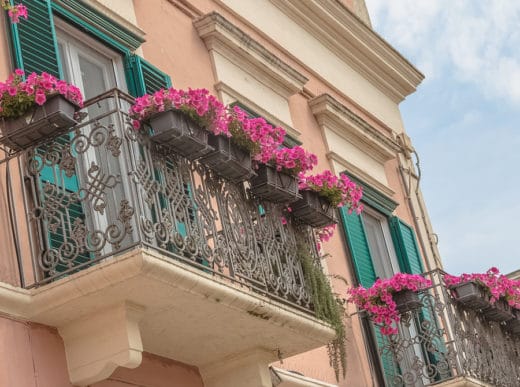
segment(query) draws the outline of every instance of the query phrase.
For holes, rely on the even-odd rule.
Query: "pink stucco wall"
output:
[[[208,51],[191,23],[194,17],[216,10],[310,80],[305,86],[307,94],[296,94],[290,98],[289,105],[294,127],[302,132],[301,140],[308,149],[319,156],[318,171],[331,167],[326,155],[326,148],[321,131],[307,103],[308,97],[328,93],[368,122],[385,135],[389,135],[391,130],[340,92],[335,87],[311,72],[273,42],[264,34],[257,31],[219,3],[210,0],[184,1],[154,0],[154,7],[150,6],[149,1],[133,1],[139,27],[146,32],[147,41],[142,48],[146,59],[171,75],[174,85],[179,88],[204,87],[214,91],[215,77]],[[68,376],[63,343],[56,329],[0,317],[0,386],[25,387],[70,387]],[[144,353],[141,366],[134,370],[120,368],[106,381],[97,383],[92,387],[126,387],[130,386],[163,387],[172,386],[195,387],[204,386],[197,368]],[[348,369],[346,381],[341,381],[340,386],[368,386],[372,384],[366,353],[359,338],[361,333],[357,320],[347,318],[346,322],[349,338],[347,343],[348,353]],[[0,281],[17,285],[17,269],[8,220],[4,181],[6,170],[0,167]],[[307,376],[335,383],[333,371],[329,366],[326,350],[322,348],[286,360],[277,366],[301,372]],[[347,264],[349,258],[341,235],[337,232],[335,237],[325,245],[325,251],[332,256],[325,261],[329,272],[340,275],[352,284],[353,275]],[[396,214],[411,225],[413,220],[406,203],[404,192],[399,178],[397,160],[386,163],[385,169],[390,188],[395,192],[393,199],[400,203]],[[0,79],[4,79],[11,70],[2,18],[0,20]],[[346,286],[342,281],[336,280],[333,285],[339,294],[345,294]],[[347,6],[352,7],[353,0],[344,0]]]
[[[0,386],[4,387],[72,387],[69,381],[63,342],[56,329],[38,324],[24,322],[6,318],[0,318]],[[143,352],[142,364],[136,369],[119,368],[105,381],[93,384],[92,387],[202,387],[203,383],[198,368]]]

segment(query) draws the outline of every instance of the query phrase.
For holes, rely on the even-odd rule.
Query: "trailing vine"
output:
[[[333,292],[329,281],[319,265],[315,263],[312,256],[305,246],[300,244],[298,247],[298,255],[301,262],[306,282],[311,293],[311,298],[316,317],[329,323],[335,331],[335,337],[327,346],[330,365],[334,370],[336,378],[339,382],[339,375],[345,377],[347,364],[346,355],[346,348],[345,344],[346,338],[345,328],[343,322],[343,317],[345,313],[343,303],[337,298]]]

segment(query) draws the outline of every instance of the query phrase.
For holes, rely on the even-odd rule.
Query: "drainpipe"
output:
[[[405,189],[408,206],[411,212],[414,223],[414,227],[418,235],[418,238],[422,251],[426,254],[431,251],[436,268],[442,268],[442,264],[437,247],[438,237],[433,231],[430,220],[428,216],[419,186],[421,177],[420,161],[417,153],[413,147],[410,139],[405,133],[401,133],[397,138],[401,148],[398,155],[399,170],[399,174],[402,184]],[[429,250],[426,249],[425,240],[421,226],[420,219],[426,233],[426,238],[429,242]],[[417,175],[414,174],[412,155],[414,155],[416,161]],[[425,257],[426,267],[428,271],[432,270],[428,257]],[[412,200],[412,185],[415,178],[416,184],[413,193],[417,202]]]

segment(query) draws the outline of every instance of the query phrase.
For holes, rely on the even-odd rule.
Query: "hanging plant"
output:
[[[327,346],[330,364],[334,370],[336,378],[339,382],[340,374],[344,378],[346,375],[347,364],[346,341],[346,334],[343,320],[345,315],[345,310],[342,301],[333,292],[332,288],[328,279],[324,273],[320,265],[315,262],[313,257],[309,251],[303,244],[299,244],[298,249],[298,256],[301,262],[306,284],[308,285],[316,317],[329,323],[336,333],[335,337]]]

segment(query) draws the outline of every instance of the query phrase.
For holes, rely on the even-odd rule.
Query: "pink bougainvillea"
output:
[[[499,271],[496,267],[492,267],[485,273],[474,273],[470,274],[464,273],[459,276],[455,276],[448,274],[443,275],[446,286],[450,287],[467,282],[475,282],[486,290],[490,295],[490,302],[495,303],[499,298],[503,298],[508,302],[510,306],[515,308],[520,309],[520,280],[513,280],[502,274]]]
[[[307,151],[302,146],[296,146],[292,148],[283,147],[274,150],[270,155],[269,163],[276,167],[276,169],[295,176],[301,173],[304,173],[311,170],[318,162],[317,156]]]
[[[49,97],[58,94],[62,95],[71,102],[81,107],[83,106],[83,98],[80,90],[76,87],[45,72],[40,74],[34,73],[29,74],[24,82],[23,77],[25,72],[20,69],[16,69],[5,82],[0,82],[0,117],[9,118],[16,118],[22,115],[28,111],[35,105],[43,105]]]
[[[419,275],[402,273],[398,273],[388,279],[379,279],[368,289],[361,286],[349,289],[348,291],[349,295],[348,301],[355,304],[359,308],[368,312],[375,323],[381,325],[381,333],[384,335],[398,334],[397,324],[400,320],[400,316],[393,298],[393,294],[402,290],[410,290],[415,292],[431,286],[431,281]]]
[[[26,6],[21,3],[20,4],[12,5],[10,4],[9,0],[0,0],[0,4],[3,9],[7,11],[12,23],[17,23],[20,21],[20,17],[22,17],[26,19],[28,18],[28,11]]]
[[[363,207],[360,201],[362,197],[362,189],[353,182],[344,173],[339,176],[333,175],[331,171],[327,170],[319,174],[307,176],[300,174],[300,189],[305,190],[312,190],[317,192],[322,196],[328,199],[333,206],[341,207],[345,205],[349,206],[349,213],[356,211],[358,214],[362,211]]]
[[[136,98],[134,104],[130,109],[130,116],[133,120],[133,124],[136,129],[140,128],[143,122],[149,119],[153,114],[171,109],[176,109],[183,112],[203,127],[215,134],[222,134],[230,137],[228,126],[229,122],[229,117],[223,104],[205,89],[196,89],[180,90],[173,88],[159,90],[153,94],[145,94],[144,96]]]

